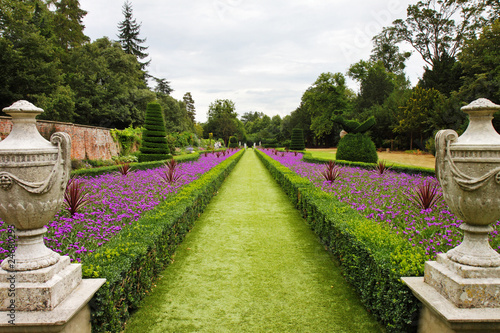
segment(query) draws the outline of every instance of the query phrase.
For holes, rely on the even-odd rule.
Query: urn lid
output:
[[[2,111],[12,116],[13,127],[11,132],[4,140],[0,142],[0,153],[4,152],[8,154],[13,151],[19,152],[29,150],[44,151],[46,150],[51,151],[58,148],[52,144],[40,135],[36,126],[36,116],[44,111],[26,100],[20,100],[5,108]]]
[[[455,146],[476,146],[474,145],[483,146],[488,146],[495,149],[500,149],[500,136],[496,131],[492,124],[493,114],[498,111],[500,111],[500,105],[494,104],[489,99],[481,98],[474,101],[468,105],[461,108],[461,110],[469,115],[469,124],[465,132],[458,138],[457,142],[452,145]]]

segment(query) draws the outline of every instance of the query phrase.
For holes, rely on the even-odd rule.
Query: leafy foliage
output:
[[[177,162],[172,157],[172,159],[168,161],[164,164],[166,166],[165,167],[160,174],[161,177],[163,181],[164,181],[168,184],[172,184],[178,181],[182,178],[182,175],[177,172]]]
[[[132,173],[132,168],[131,168],[129,163],[122,163],[118,165],[118,170],[121,175],[124,176],[129,175],[127,174]]]
[[[341,170],[340,166],[335,164],[335,161],[329,161],[326,165],[326,166],[325,170],[321,172],[321,174],[325,179],[325,180],[333,183],[341,174]]]
[[[407,195],[408,200],[416,206],[422,209],[428,209],[432,207],[442,196],[439,192],[439,184],[435,182],[430,182],[417,185],[416,188],[412,188]]]
[[[392,166],[388,166],[385,160],[378,160],[374,168],[374,171],[379,174],[382,175],[392,168]]]
[[[80,182],[78,178],[70,178],[66,187],[64,195],[64,204],[72,217],[74,215],[89,202],[89,195],[82,182]]]

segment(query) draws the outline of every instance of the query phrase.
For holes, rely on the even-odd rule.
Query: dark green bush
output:
[[[164,160],[170,157],[169,156],[170,150],[167,143],[164,120],[160,104],[155,102],[147,104],[145,123],[144,125],[145,129],[143,133],[142,144],[138,158],[140,162],[159,160]]]
[[[304,150],[305,146],[302,129],[297,128],[293,128],[292,133],[290,147],[288,147],[292,150]]]
[[[349,133],[341,139],[339,143],[337,148],[336,159],[339,160],[352,161],[370,163],[377,163],[378,157],[375,146],[372,140],[367,136],[363,134],[359,133],[353,134]]]
[[[180,190],[177,194],[170,197],[154,209],[146,213],[136,222],[123,228],[115,237],[82,260],[82,270],[84,278],[106,278],[106,282],[94,296],[90,303],[92,310],[92,329],[93,333],[108,332],[119,332],[123,331],[125,321],[129,318],[131,312],[137,308],[141,300],[152,288],[155,281],[160,273],[171,261],[176,248],[182,241],[185,235],[192,227],[195,221],[215,194],[222,183],[241,157],[244,151],[240,151]]]
[[[236,138],[237,137],[231,136],[229,139],[228,148],[238,148],[238,142]]]
[[[367,219],[349,206],[336,200],[330,193],[326,193],[292,171],[266,155],[257,151],[259,157],[301,212],[327,249],[338,259],[347,280],[354,286],[366,308],[387,328],[387,332],[416,332],[420,302],[400,279],[404,276],[422,276],[426,255],[422,248],[414,247],[404,238],[391,231],[391,229]]]

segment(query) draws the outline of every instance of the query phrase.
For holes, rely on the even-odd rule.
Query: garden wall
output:
[[[69,134],[72,140],[71,159],[84,160],[82,159],[99,160],[108,160],[115,156],[119,156],[119,148],[116,142],[114,142],[109,129],[100,127],[96,127],[44,120],[37,120],[37,127],[42,136],[48,140],[53,133],[58,132],[64,132]],[[12,130],[12,125],[11,117],[2,117],[0,119],[0,139],[4,140]]]

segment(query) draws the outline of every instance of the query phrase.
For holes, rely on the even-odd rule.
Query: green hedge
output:
[[[427,176],[435,176],[435,170],[431,168],[420,167],[414,166],[415,167],[409,166],[400,166],[392,165],[391,170],[402,173],[413,174],[421,174]],[[339,160],[335,160],[336,164],[347,166],[358,167],[370,170],[374,168],[375,164],[373,163],[355,162]],[[305,152],[302,159],[303,161],[311,163],[318,163],[322,164],[329,161],[329,159],[313,157],[310,152]],[[390,166],[390,163],[387,164]]]
[[[118,172],[119,165],[113,165],[115,166],[102,167],[98,168],[86,169],[80,169],[72,171],[71,175],[84,177],[85,176],[95,176],[114,172]],[[144,170],[156,168],[163,166],[166,160],[159,161],[155,160],[150,162],[134,163],[130,163],[131,168],[134,170]],[[194,161],[198,159],[200,155],[197,153],[193,153],[193,154],[177,156],[173,157],[177,162],[181,163],[190,161]],[[167,155],[171,157],[172,159],[171,155]]]
[[[214,195],[224,180],[240,159],[244,151],[240,151],[209,171],[198,179],[187,185],[154,209],[146,213],[135,223],[126,227],[106,244],[84,258],[82,262],[83,278],[106,278],[106,282],[98,291],[90,303],[92,310],[92,324],[93,332],[119,332],[123,330],[125,321],[129,318],[130,312],[137,308],[141,299],[152,289],[154,282],[161,271],[170,263],[176,248]]]
[[[323,191],[278,162],[261,152],[257,151],[259,157],[301,212],[327,249],[338,258],[345,277],[355,288],[366,308],[386,327],[388,332],[412,332],[416,331],[420,303],[400,278],[404,276],[422,276],[425,259],[425,251],[418,247],[413,247],[403,238],[398,236],[388,228],[367,219],[349,206],[334,199],[332,195]]]

